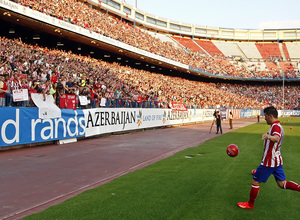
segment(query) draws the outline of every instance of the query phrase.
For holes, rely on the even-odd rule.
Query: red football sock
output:
[[[286,181],[285,185],[284,186],[285,189],[295,190],[296,191],[300,191],[300,185],[294,182],[290,181]]]
[[[248,203],[250,204],[248,205],[253,207],[254,205],[255,200],[259,192],[259,190],[260,186],[258,185],[252,185],[251,188],[250,194],[250,198]]]

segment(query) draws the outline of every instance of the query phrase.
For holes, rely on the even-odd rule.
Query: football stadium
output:
[[[175,21],[149,13],[120,0],[0,0],[0,115],[1,136],[0,146],[0,219],[211,219],[297,219],[300,213],[299,206],[300,177],[297,170],[299,166],[300,114],[300,29],[241,29],[213,27]],[[267,180],[271,173],[276,178]]]

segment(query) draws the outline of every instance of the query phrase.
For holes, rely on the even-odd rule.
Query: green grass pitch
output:
[[[238,202],[248,201],[252,179],[251,170],[256,168],[259,164],[262,156],[263,142],[260,135],[266,133],[270,127],[264,121],[223,135],[195,147],[187,149],[172,156],[140,170],[125,175],[97,188],[89,190],[58,205],[49,208],[39,213],[27,217],[24,219],[67,219],[94,219],[126,219],[131,220],[164,219],[217,219],[239,220],[256,219],[298,219],[300,215],[300,192],[279,189],[272,175],[266,184],[262,184],[253,210],[243,210],[236,206]],[[300,118],[281,118],[280,120],[285,122],[284,126],[285,134],[281,151],[283,156],[285,173],[288,180],[300,183]],[[226,147],[230,144],[235,144],[239,146],[240,152],[234,159],[226,155]]]

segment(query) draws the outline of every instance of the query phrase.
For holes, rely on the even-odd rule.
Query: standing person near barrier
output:
[[[7,89],[6,90],[7,92],[5,94],[5,106],[10,107],[12,106],[13,99],[11,87],[11,82],[10,78],[8,74],[6,74],[5,73],[4,78],[5,76],[4,83]]]
[[[222,129],[221,120],[221,116],[219,111],[217,111],[216,114],[216,118],[217,130],[216,134],[220,133],[219,132],[219,130],[222,135]]]
[[[230,129],[233,129],[233,114],[230,110],[229,117],[229,121]]]
[[[0,75],[0,107],[5,107],[5,94],[8,93],[8,89],[6,84],[4,82],[4,76]]]
[[[275,107],[271,106],[264,109],[265,119],[268,125],[271,125],[269,132],[262,135],[262,140],[264,140],[264,144],[263,157],[260,165],[255,172],[253,176],[252,185],[250,193],[250,197],[248,202],[244,202],[238,203],[238,207],[245,209],[253,209],[255,200],[259,192],[261,182],[265,183],[267,181],[271,174],[274,175],[276,181],[279,187],[283,189],[289,189],[297,191],[300,191],[300,185],[294,182],[290,181],[286,181],[285,174],[283,168],[283,162],[282,157],[280,151],[283,138],[284,134],[284,131],[278,119],[278,113]]]

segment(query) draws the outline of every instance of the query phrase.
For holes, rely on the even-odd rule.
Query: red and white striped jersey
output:
[[[280,138],[278,142],[273,142],[270,140],[264,140],[264,148],[263,155],[261,163],[261,165],[268,167],[277,167],[283,165],[283,162],[280,150],[282,142],[284,135],[284,131],[279,121],[276,121],[271,124],[271,127],[268,133],[266,134],[274,136],[275,135],[279,136]]]

